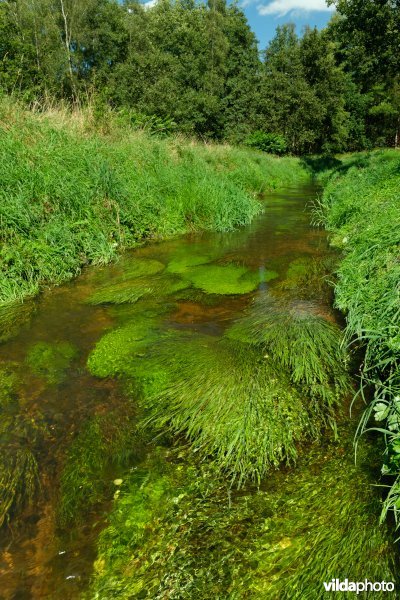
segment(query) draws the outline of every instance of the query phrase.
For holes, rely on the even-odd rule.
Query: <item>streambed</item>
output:
[[[142,389],[153,391],[164,375],[153,368],[157,353],[201,349],[222,337],[258,297],[269,296],[335,324],[339,318],[332,308],[332,288],[327,284],[335,261],[323,230],[310,227],[309,205],[318,191],[311,185],[270,193],[265,201],[265,211],[249,226],[233,232],[195,234],[168,241],[151,243],[125,255],[114,265],[88,268],[77,280],[46,292],[14,313],[2,331],[0,365],[9,399],[1,407],[11,426],[2,435],[3,450],[15,469],[25,469],[24,490],[17,490],[1,530],[0,561],[0,596],[1,600],[76,599],[87,589],[97,555],[96,540],[106,524],[114,499],[124,492],[123,483],[138,465],[151,470],[159,442],[153,446],[133,430],[138,411],[135,401],[138,380]],[[283,598],[278,585],[249,583],[247,589],[239,589],[245,572],[274,583],[283,574],[290,579],[291,563],[299,570],[298,589],[290,598],[320,598],[313,578],[306,596],[307,572],[299,575],[307,560],[301,557],[301,546],[310,554],[312,546],[307,528],[317,512],[322,479],[341,507],[338,513],[345,514],[338,493],[349,506],[364,487],[353,488],[358,473],[352,470],[352,426],[340,427],[339,442],[335,442],[328,424],[322,439],[307,448],[293,473],[287,465],[275,471],[259,489],[250,481],[237,495],[237,522],[216,519],[216,530],[231,532],[222,549],[228,554],[240,539],[245,552],[253,554],[253,560],[233,573],[216,576],[214,583],[202,587],[196,579],[212,578],[211,573],[190,575],[194,588],[164,588],[159,598]],[[369,514],[362,505],[355,517],[353,533],[349,511],[343,536],[351,547],[354,538],[369,525],[373,531],[368,567],[379,554],[389,577],[393,557],[385,534],[374,530],[379,512],[371,505]],[[311,528],[321,536],[317,553],[326,554],[329,541],[318,528],[325,523],[329,538],[329,515],[322,511]],[[138,595],[107,596],[108,591],[97,597],[156,597],[152,582],[138,585]],[[368,486],[375,476],[373,469],[361,470],[359,478]],[[115,451],[118,461],[91,460],[96,451],[103,458]],[[348,477],[338,492],[337,470],[341,467]],[[181,455],[177,463],[170,460],[172,472],[188,465]],[[192,486],[173,472],[171,476],[183,490]],[[198,530],[198,561],[202,562],[201,526]],[[27,489],[31,490],[34,501],[25,504],[22,498]],[[265,537],[254,546],[254,537],[265,526]],[[233,551],[231,561],[237,565],[240,558]],[[280,565],[275,573],[267,561]],[[96,567],[101,576],[104,557]],[[274,555],[277,551],[286,553],[286,558]],[[157,585],[165,585],[157,573]],[[150,349],[150,362],[143,361]],[[328,504],[326,496],[322,496],[321,504]],[[150,504],[154,490],[148,492]]]

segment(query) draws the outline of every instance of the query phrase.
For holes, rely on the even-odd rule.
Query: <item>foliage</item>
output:
[[[287,151],[287,143],[284,137],[278,134],[266,133],[262,131],[256,131],[248,136],[245,141],[246,145],[250,147],[255,148],[267,152],[278,155],[283,154]]]
[[[397,151],[374,152],[358,161],[353,161],[338,167],[331,175],[321,200],[319,214],[332,234],[332,242],[343,250],[344,256],[338,267],[338,276],[335,292],[337,306],[347,314],[347,340],[364,349],[365,355],[361,371],[361,385],[359,394],[368,403],[366,389],[371,388],[374,392],[372,400],[368,404],[359,428],[360,433],[370,426],[375,427],[384,434],[387,445],[383,473],[399,476],[399,463],[397,458],[399,433],[397,422],[398,401],[400,386],[399,366],[400,348],[398,332],[399,328],[400,270],[398,258],[400,223],[399,197],[400,161]],[[382,516],[392,509],[398,519],[398,477],[384,504]],[[375,415],[376,423],[370,419]]]
[[[31,115],[3,101],[0,105],[0,175],[2,182],[0,197],[1,242],[0,259],[0,304],[35,294],[44,284],[59,283],[76,275],[84,264],[105,264],[116,257],[118,250],[134,246],[143,239],[170,236],[187,231],[200,230],[226,231],[247,223],[260,211],[261,206],[254,196],[269,188],[305,177],[304,169],[296,159],[279,160],[244,149],[187,143],[180,140],[164,141],[119,129],[110,118],[110,133],[108,137],[86,129],[91,121],[82,114],[81,121],[59,112],[43,115]]]
[[[50,384],[56,384],[61,382],[65,377],[65,373],[71,362],[75,357],[77,352],[75,347],[68,342],[56,342],[52,343],[44,342],[38,342],[29,349],[26,360],[28,366],[34,374],[45,379]]]
[[[352,431],[340,428],[341,443],[314,444],[291,472],[274,472],[260,490],[246,489],[237,494],[229,490],[220,475],[209,462],[195,460],[184,450],[155,450],[125,483],[109,517],[109,524],[100,537],[94,577],[88,598],[174,598],[200,600],[212,598],[313,600],[323,596],[321,581],[339,578],[395,581],[394,555],[387,531],[376,523],[375,512],[380,504],[377,489],[371,486],[374,480],[370,470],[373,444],[362,450],[358,467],[353,464],[351,449]]]

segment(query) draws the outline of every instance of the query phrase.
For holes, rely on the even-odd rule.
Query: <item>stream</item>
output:
[[[60,475],[64,466],[66,453],[88,418],[124,408],[124,391],[114,377],[99,378],[91,374],[86,367],[89,354],[102,336],[128,319],[131,311],[159,311],[163,331],[182,330],[194,336],[201,334],[219,336],[239,317],[256,295],[270,289],[295,301],[303,302],[298,286],[291,284],[291,277],[304,276],[310,265],[328,264],[332,257],[324,230],[310,227],[309,205],[318,190],[311,184],[269,193],[265,199],[265,211],[250,225],[229,233],[197,233],[162,242],[152,242],[124,254],[116,264],[88,267],[76,280],[44,292],[21,308],[22,316],[17,314],[7,340],[0,345],[0,365],[10,365],[18,375],[18,410],[35,429],[35,444],[29,434],[20,435],[17,441],[5,440],[3,451],[9,454],[30,447],[38,462],[40,486],[31,505],[27,504],[5,521],[1,533],[0,556],[0,600],[77,599],[88,584],[96,554],[96,540],[106,521],[112,502],[112,493],[106,493],[104,501],[89,506],[83,521],[73,526],[60,526],[56,518],[60,489]],[[122,281],[136,259],[149,261],[149,265],[175,265],[168,273],[160,268],[157,278],[158,290],[143,295],[136,303],[91,301],[109,282]],[[324,280],[321,270],[316,270],[313,304],[315,312],[335,322],[338,318],[332,308],[332,289]],[[188,284],[180,285],[179,278],[185,264],[214,266],[216,276],[203,282],[201,268]],[[232,281],[218,282],[218,267],[233,265]],[[111,481],[124,475],[124,467],[117,467],[104,475]]]

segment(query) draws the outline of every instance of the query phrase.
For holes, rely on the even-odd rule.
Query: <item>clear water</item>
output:
[[[151,299],[141,298],[134,310],[146,310],[150,302],[163,313],[164,327],[182,328],[197,333],[219,334],[239,316],[259,290],[274,286],[277,293],[292,261],[302,258],[320,260],[329,256],[330,252],[324,231],[310,227],[309,205],[317,191],[312,185],[271,193],[265,200],[265,211],[249,226],[233,232],[193,234],[168,241],[150,243],[125,255],[115,264],[104,267],[90,267],[73,282],[45,292],[32,302],[32,316],[14,337],[0,345],[0,362],[11,361],[19,365],[23,374],[19,403],[31,418],[45,422],[47,432],[40,443],[39,458],[41,489],[33,505],[11,519],[0,531],[0,600],[75,599],[87,583],[95,556],[95,540],[105,521],[109,503],[99,507],[89,513],[83,525],[70,530],[60,530],[56,525],[55,514],[59,489],[59,477],[64,463],[65,453],[86,418],[117,406],[125,400],[115,380],[93,378],[85,368],[88,354],[102,334],[120,322],[129,306],[92,305],[85,302],[102,285],[124,274],[133,258],[154,259],[164,264],[193,255],[205,255],[213,265],[231,264],[246,267],[260,276],[256,290],[241,295],[217,295],[210,304],[200,291],[195,298],[157,294]],[[29,350],[38,342],[68,342],[79,350],[60,380],[52,382],[31,369],[27,361]],[[331,292],[327,284],[315,295],[314,308],[329,318],[336,318],[331,308]],[[275,271],[279,276],[266,283],[265,272]],[[298,289],[284,291],[297,299]],[[12,444],[7,444],[2,451],[13,452]],[[119,473],[109,473],[111,479]]]

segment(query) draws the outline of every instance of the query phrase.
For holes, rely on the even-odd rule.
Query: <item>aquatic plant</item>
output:
[[[100,377],[107,377],[122,374],[129,374],[134,375],[135,370],[134,359],[139,355],[151,344],[156,343],[158,339],[157,331],[153,319],[143,316],[132,321],[128,321],[125,325],[107,333],[98,341],[95,347],[91,352],[88,358],[87,365],[90,372],[94,375]]]
[[[34,302],[26,301],[23,303],[9,303],[0,305],[0,343],[4,342],[16,336],[22,327],[29,323],[35,309]]]
[[[322,403],[319,410],[321,415],[325,413],[327,417],[332,419],[333,415],[332,409],[350,389],[350,380],[346,369],[347,359],[342,342],[342,334],[338,326],[319,316],[313,305],[306,302],[285,302],[266,293],[256,298],[245,316],[232,326],[226,333],[229,338],[238,339],[262,348],[263,352],[267,352],[273,362],[287,372],[293,384],[300,386],[311,399],[317,411],[317,405]]]
[[[116,478],[116,469],[120,469],[124,465],[136,454],[140,454],[138,447],[138,437],[133,417],[134,413],[132,405],[128,402],[125,406],[105,414],[95,416],[86,422],[68,450],[64,467],[62,471],[60,483],[60,497],[57,510],[57,519],[59,524],[64,527],[82,519],[88,510],[106,497],[111,497],[116,488],[113,482]]]
[[[246,489],[237,494],[227,488],[226,483],[212,463],[198,460],[184,448],[155,453],[128,477],[109,517],[109,524],[100,536],[94,576],[88,598],[136,597],[160,600],[167,597],[191,600],[208,600],[212,598],[306,600],[324,598],[323,582],[333,578],[378,581],[396,581],[394,548],[386,527],[378,527],[376,516],[380,501],[371,466],[374,454],[374,445],[363,446],[358,466],[354,465],[351,449],[353,429],[340,427],[340,444],[332,442],[314,444],[302,457],[297,467],[289,472],[274,471],[260,490]],[[374,597],[384,599],[384,594],[374,593]],[[347,595],[338,593],[340,599]]]
[[[3,447],[0,460],[0,528],[16,508],[21,509],[28,501],[32,501],[35,495],[39,485],[39,474],[37,461],[32,451],[28,448],[9,449],[6,453]]]
[[[157,275],[156,276],[140,277],[132,280],[123,278],[121,282],[112,282],[102,286],[93,294],[89,298],[87,302],[91,304],[102,304],[109,303],[113,304],[134,303],[143,297],[154,297],[161,298],[172,294],[187,287],[191,284],[175,276]]]
[[[65,377],[65,373],[72,361],[77,356],[77,351],[75,347],[68,342],[58,342],[50,343],[42,341],[35,344],[29,349],[26,359],[27,364],[34,374],[45,379],[50,384],[56,384],[61,382]]]
[[[147,415],[144,424],[156,431],[170,431],[183,435],[190,441],[193,451],[213,458],[220,469],[226,472],[236,485],[241,486],[248,478],[259,482],[271,466],[277,466],[281,461],[292,462],[297,456],[296,443],[309,435],[316,435],[318,426],[308,404],[270,360],[262,357],[258,351],[246,345],[204,336],[191,337],[187,335],[176,334],[157,346],[157,363],[167,374],[163,382],[164,386],[144,398],[144,405]]]
[[[230,295],[235,294],[245,294],[250,292],[257,288],[260,282],[259,274],[251,271],[244,267],[233,265],[205,265],[192,268],[184,272],[184,276],[196,287],[207,293],[214,294]]]
[[[187,253],[180,256],[176,257],[171,260],[167,265],[167,269],[170,273],[179,274],[183,274],[193,267],[206,264],[212,261],[213,259],[210,255],[192,254]]]
[[[34,452],[38,439],[43,435],[45,428],[39,415],[26,412],[19,407],[18,388],[19,381],[18,366],[14,363],[7,362],[0,364],[0,440],[1,444],[0,461],[0,527],[11,518],[12,514],[18,509],[22,509],[26,504],[32,501],[39,487],[39,473],[37,460]]]
[[[288,292],[300,299],[311,300],[325,300],[327,304],[331,304],[333,292],[330,284],[333,279],[333,275],[337,262],[337,258],[333,256],[311,258],[305,257],[293,260],[289,265],[284,279],[276,285],[275,290],[278,291]]]

